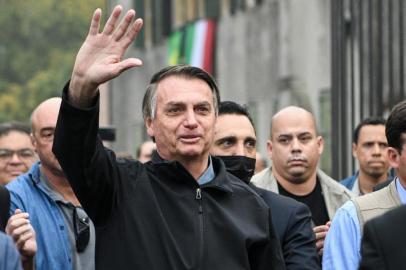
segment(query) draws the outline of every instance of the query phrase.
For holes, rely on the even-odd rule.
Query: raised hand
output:
[[[139,32],[144,22],[139,18],[134,21],[135,15],[135,10],[129,10],[117,27],[117,22],[122,11],[122,6],[116,6],[109,18],[102,32],[99,31],[100,25],[101,13],[100,9],[95,10],[92,19],[88,36],[78,52],[72,74],[69,90],[69,94],[70,102],[79,107],[86,107],[90,102],[91,98],[95,96],[99,85],[112,79],[118,76],[124,71],[130,68],[142,65],[142,61],[137,58],[131,58],[123,59],[124,54]]]
[[[16,209],[15,214],[10,217],[7,224],[6,229],[6,233],[12,237],[22,257],[23,265],[27,261],[32,260],[37,250],[37,246],[35,236],[35,232],[31,224],[30,225],[29,217],[28,213],[23,212],[19,209]]]

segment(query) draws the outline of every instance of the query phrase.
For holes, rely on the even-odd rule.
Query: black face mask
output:
[[[248,184],[255,171],[255,167],[256,159],[247,157],[245,156],[216,156],[219,158],[225,163],[226,169],[227,171],[243,181]]]

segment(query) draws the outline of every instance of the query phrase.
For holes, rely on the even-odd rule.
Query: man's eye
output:
[[[232,141],[226,140],[228,141],[223,141],[222,144],[224,147],[229,147],[233,145]]]
[[[21,157],[27,157],[25,158],[33,157],[35,154],[33,150],[27,149],[25,150],[19,151],[18,155]]]
[[[254,141],[249,141],[247,142],[246,143],[246,147],[251,148],[256,148],[256,142]]]
[[[287,138],[279,138],[279,140],[278,141],[282,144],[288,144],[290,140]]]
[[[196,108],[196,112],[205,114],[210,112],[209,108],[202,106],[204,107],[198,107]]]
[[[174,108],[169,108],[167,111],[167,113],[172,114],[176,114],[180,112],[181,110],[181,109],[177,107],[172,107]]]
[[[303,142],[307,142],[311,140],[311,137],[310,136],[306,136],[299,139]]]
[[[5,150],[1,150],[0,153],[0,158],[5,158],[11,156],[13,153],[10,151]]]

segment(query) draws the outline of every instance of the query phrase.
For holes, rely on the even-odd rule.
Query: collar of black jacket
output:
[[[170,167],[170,170],[165,170],[165,173],[168,177],[177,181],[184,181],[193,185],[198,186],[200,185],[197,182],[189,172],[184,168],[182,164],[175,160],[171,161],[163,159],[158,153],[157,151],[154,151],[152,155],[151,161],[154,166],[157,170]],[[227,172],[223,162],[219,159],[215,157],[211,156],[215,176],[213,180],[201,186],[201,188],[213,188],[232,193],[233,192],[232,185],[233,180],[231,175]]]

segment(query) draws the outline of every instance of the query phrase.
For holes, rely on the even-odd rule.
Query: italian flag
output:
[[[214,20],[202,19],[188,24],[172,33],[168,40],[168,65],[187,64],[201,68],[213,75],[215,36],[215,28],[216,24]]]

